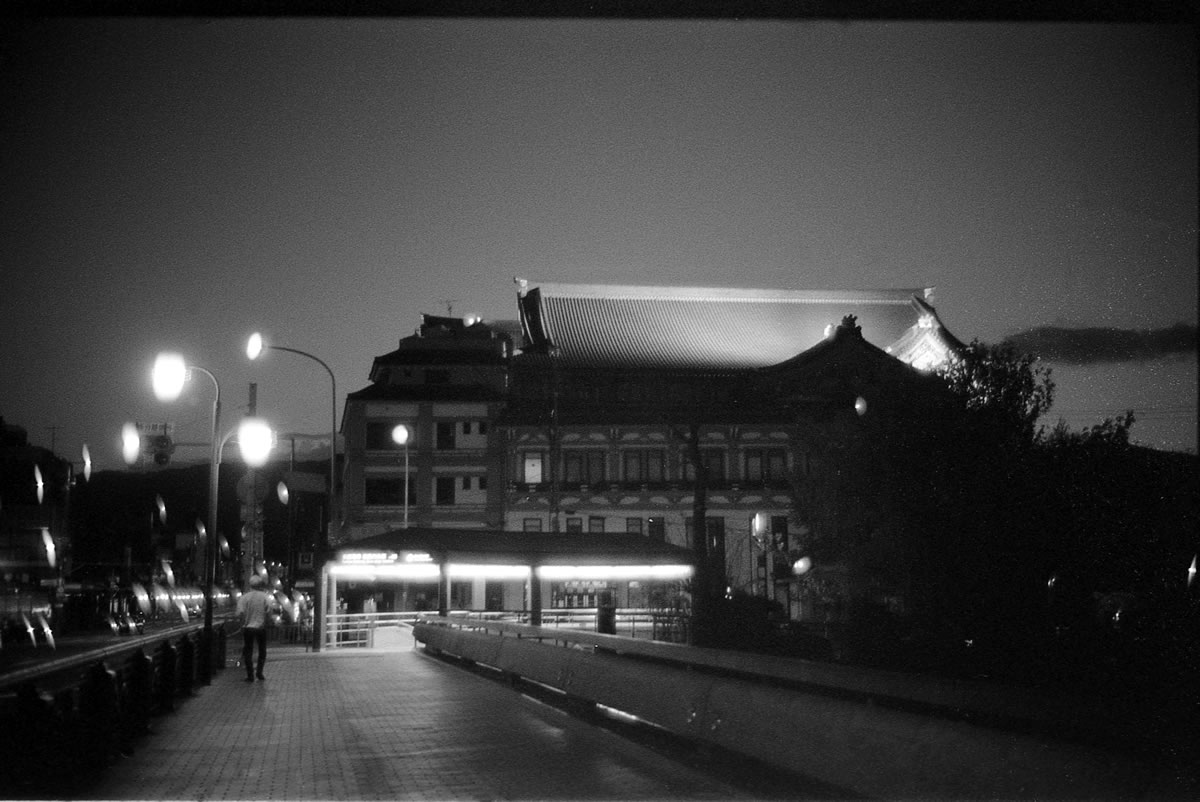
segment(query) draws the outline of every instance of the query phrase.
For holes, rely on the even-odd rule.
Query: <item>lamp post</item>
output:
[[[314,596],[315,608],[318,612],[314,628],[313,651],[320,651],[324,638],[324,594],[322,570],[324,560],[323,552],[328,545],[329,538],[336,515],[336,441],[337,427],[336,408],[337,402],[336,379],[333,372],[325,362],[312,354],[296,349],[265,343],[260,333],[256,332],[249,337],[246,349],[247,356],[253,361],[265,350],[283,351],[303,356],[320,364],[328,374],[331,381],[331,424],[329,454],[329,480],[326,524],[324,542],[320,544],[314,559],[314,571],[316,578],[314,585]]]
[[[392,439],[397,444],[403,446],[404,454],[404,509],[403,528],[407,529],[409,525],[409,446],[410,433],[407,425],[399,424],[392,431]]]
[[[211,372],[199,366],[188,365],[178,353],[160,353],[155,360],[152,376],[153,387],[156,397],[162,401],[173,401],[179,397],[186,382],[195,372],[200,372],[212,381],[215,390],[211,420],[211,437],[208,518],[207,528],[209,535],[205,542],[204,591],[206,599],[201,654],[201,679],[206,685],[211,682],[212,661],[213,563],[214,551],[211,544],[217,533],[217,509],[219,466],[221,443],[218,434],[221,407],[219,382]]]
[[[184,385],[195,372],[201,372],[213,382],[215,392],[212,412],[207,535],[204,550],[204,592],[206,598],[201,653],[201,679],[206,684],[211,683],[212,663],[212,626],[213,614],[215,541],[217,534],[219,468],[223,447],[233,432],[222,438],[218,437],[220,421],[220,386],[215,376],[205,368],[187,364],[178,353],[161,353],[156,358],[152,374],[153,390],[160,401],[173,401],[179,397]],[[246,418],[238,428],[239,440],[244,458],[248,464],[263,464],[269,454],[271,439],[270,428],[260,419]]]

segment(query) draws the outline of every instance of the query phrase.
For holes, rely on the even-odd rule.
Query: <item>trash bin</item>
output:
[[[596,632],[603,634],[616,634],[615,618],[616,614],[616,606],[611,592],[605,592],[600,595],[598,602],[596,621]]]

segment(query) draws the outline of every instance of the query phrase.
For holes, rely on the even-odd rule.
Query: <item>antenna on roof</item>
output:
[[[459,301],[461,299],[443,299],[443,303],[446,303],[447,313],[447,317],[453,317],[453,304]]]

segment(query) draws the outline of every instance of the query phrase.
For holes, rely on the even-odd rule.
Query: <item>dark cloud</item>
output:
[[[1111,328],[1068,328],[1045,326],[1023,331],[1005,338],[1004,343],[1020,352],[1033,354],[1046,361],[1076,364],[1086,364],[1099,362],[1142,361],[1168,356],[1195,353],[1197,349],[1197,326],[1180,323],[1166,328],[1150,330],[1131,330]]]

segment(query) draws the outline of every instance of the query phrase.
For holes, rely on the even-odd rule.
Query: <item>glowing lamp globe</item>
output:
[[[242,420],[238,429],[238,441],[242,456],[247,465],[253,468],[262,467],[267,461],[274,443],[274,435],[266,421],[260,418],[249,417]]]
[[[136,462],[141,451],[141,437],[135,425],[131,423],[127,423],[123,426],[122,433],[122,456],[127,465],[132,465]]]
[[[392,431],[392,440],[398,445],[406,445],[409,439],[409,431],[407,426],[400,424],[395,427]]]
[[[250,337],[247,343],[246,352],[249,359],[254,360],[260,355],[264,347],[263,339],[260,333],[254,332]]]
[[[160,401],[172,401],[178,398],[181,393],[187,377],[187,368],[182,356],[176,353],[163,352],[156,357],[152,373],[152,382],[155,395]]]

